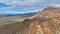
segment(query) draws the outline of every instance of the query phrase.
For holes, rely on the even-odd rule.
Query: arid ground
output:
[[[55,7],[51,6],[48,7],[44,9],[43,10],[43,11],[38,12],[38,13],[31,16],[30,14],[28,15],[27,13],[28,16],[23,15],[25,16],[20,15],[22,16],[1,16],[0,19],[0,34],[60,34],[60,8]]]
[[[24,19],[30,16],[33,16],[30,14],[22,14],[20,15],[15,15],[13,16],[9,15],[11,16],[7,15],[9,16],[5,15],[0,15],[0,34],[16,34],[16,32],[20,27],[20,25],[25,25],[22,23],[24,20]],[[22,29],[23,29],[23,28],[22,27]]]

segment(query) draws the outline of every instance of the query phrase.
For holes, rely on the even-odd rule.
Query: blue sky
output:
[[[0,0],[0,14],[20,14],[24,13],[22,14],[27,13],[36,12],[43,9],[48,6],[55,6],[60,7],[60,0]]]

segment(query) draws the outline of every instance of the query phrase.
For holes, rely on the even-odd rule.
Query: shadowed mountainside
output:
[[[44,9],[45,10],[38,12],[34,17],[33,15],[30,19],[30,17],[24,20],[23,22],[24,26],[20,27],[16,32],[18,33],[16,34],[60,34],[60,8],[50,6]],[[20,29],[23,28],[22,30]]]

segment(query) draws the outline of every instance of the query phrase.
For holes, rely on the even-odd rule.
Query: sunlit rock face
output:
[[[35,26],[37,26],[40,25],[40,27],[38,29],[40,28],[40,31],[41,33],[38,33],[38,34],[41,34],[42,33],[42,34],[60,34],[60,27],[59,27],[60,26],[59,24],[60,24],[60,8],[56,8],[56,7],[48,7],[43,10],[42,12],[38,12],[33,19],[34,22],[33,23],[37,24]],[[35,32],[37,34],[37,31]],[[37,27],[35,27],[36,29]],[[37,21],[37,22],[36,22]],[[37,23],[38,23],[38,24]],[[31,27],[32,27],[32,26]],[[37,30],[37,29],[36,30]],[[41,32],[42,31],[42,32]]]
[[[50,6],[44,9],[44,10],[37,13],[35,16],[34,15],[32,19],[29,18],[24,20],[23,22],[24,25],[23,25],[24,27],[21,27],[25,29],[18,32],[22,32],[23,31],[23,33],[21,33],[21,34],[60,34],[60,8],[57,8],[57,7],[52,7]],[[20,33],[17,33],[20,34]],[[25,27],[25,28],[24,28]]]

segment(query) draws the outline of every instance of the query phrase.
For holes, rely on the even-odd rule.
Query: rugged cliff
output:
[[[21,28],[19,29],[24,28],[21,30],[17,29],[19,30],[18,34],[56,34],[60,34],[60,8],[50,6],[44,9],[44,10],[39,12],[34,16],[28,18],[23,21],[24,26],[20,27]],[[22,33],[21,32],[22,30]]]

